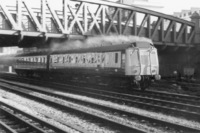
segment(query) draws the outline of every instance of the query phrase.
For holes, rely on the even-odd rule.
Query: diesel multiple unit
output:
[[[128,44],[124,44],[105,46],[89,48],[84,48],[68,50],[59,50],[38,52],[34,52],[20,55],[16,56],[16,62],[14,66],[16,73],[20,75],[32,76],[49,77],[61,77],[66,80],[72,77],[82,77],[82,79],[96,79],[95,82],[106,82],[111,84],[120,86],[127,85],[131,86],[135,85],[144,90],[149,86],[152,79],[158,80],[160,79],[159,70],[159,66],[157,50],[154,45],[148,42],[136,42]]]

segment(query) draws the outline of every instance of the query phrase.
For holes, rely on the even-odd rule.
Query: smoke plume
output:
[[[147,42],[152,43],[152,41],[150,39],[142,37],[135,36],[129,35],[130,36],[120,35],[102,35],[100,36],[90,37],[85,40],[72,40],[61,42],[55,42],[55,41],[51,43],[51,49],[52,51],[57,50],[66,50],[79,49],[95,47],[107,46],[114,45],[124,44],[136,42]]]

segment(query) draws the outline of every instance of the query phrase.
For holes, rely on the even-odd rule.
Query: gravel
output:
[[[16,102],[9,99],[7,99],[8,98],[7,96],[9,96],[9,94],[6,96],[6,98],[4,96],[4,98],[0,96],[0,101],[5,103],[16,108],[32,115],[36,117],[45,121],[47,121],[52,124],[57,126],[57,127],[61,128],[70,133],[80,133],[75,130],[73,130],[73,129],[66,126],[65,125],[58,122],[49,117],[49,118],[42,114],[37,112],[36,110],[33,110],[27,107]],[[14,98],[16,98],[15,96]]]
[[[19,96],[2,90],[0,90],[0,96],[8,98],[9,100],[13,100],[18,103],[30,109],[38,112],[43,117],[47,117],[51,118],[52,121],[59,121],[59,123],[75,123],[76,125],[86,129],[92,132],[115,132],[101,127],[93,123],[88,123],[88,122],[70,114],[64,113],[60,111],[50,107],[48,107],[43,104],[36,102],[32,100],[28,100]],[[119,109],[138,114],[162,120],[179,124],[198,129],[200,129],[200,123],[193,121],[186,120],[181,118],[177,118],[172,116],[165,115],[163,114],[145,110],[132,107],[125,105],[124,105],[113,103],[109,101],[100,100],[83,96],[68,93],[64,93],[59,91],[52,90],[47,88],[44,89],[46,90],[50,90],[56,94],[65,95],[65,96],[90,102],[92,103],[109,106],[113,108]],[[48,99],[62,104],[76,108],[80,108],[85,111],[102,116],[102,117],[109,118],[113,120],[133,126],[146,131],[147,132],[165,132],[162,130],[153,128],[146,125],[137,123],[138,122],[131,121],[128,119],[117,116],[118,115],[114,116],[104,112],[94,109],[69,102],[60,99],[34,92],[35,93],[30,93],[33,95]],[[31,85],[32,87],[36,87],[37,88],[42,89],[42,87],[39,87]],[[15,99],[12,99],[13,95],[14,95]]]
[[[112,114],[108,114],[107,112],[103,112],[98,110],[76,104],[63,100],[49,96],[44,95],[39,93],[34,92],[30,94],[56,102],[60,103],[60,104],[83,110],[85,112],[89,112],[93,114],[99,115],[99,116],[113,120],[136,128],[141,129],[147,132],[151,132],[155,133],[166,132],[163,130],[157,129],[153,127],[148,126],[142,123],[142,124],[137,122],[139,121],[132,121],[126,118],[123,118],[120,116],[115,115],[115,116]],[[67,116],[62,116],[63,113],[50,107],[42,107],[38,108],[40,109],[36,108],[40,113],[47,115],[46,116],[56,120],[59,119],[64,119],[63,121],[69,120],[69,118],[65,119],[66,117]],[[26,106],[27,106],[35,111],[35,106],[39,104],[38,103],[31,100],[24,100],[26,99],[19,100],[17,99],[20,99],[19,96],[14,96],[18,98],[15,98],[15,101]],[[72,122],[79,125],[80,126],[87,127],[87,130],[94,132],[94,128],[95,130],[95,132],[103,132],[105,129],[99,131],[99,129],[95,128],[93,123],[88,124],[93,126],[92,127],[88,126],[87,122],[86,121],[82,123],[78,122],[81,120],[76,120],[76,122]],[[8,92],[1,92],[0,90],[1,94],[6,93],[10,95],[14,95],[16,94],[11,94]],[[32,104],[30,107],[30,103],[35,103],[37,104],[33,106]],[[73,116],[72,116],[73,118],[75,117]],[[108,132],[107,130],[106,133]],[[28,102],[28,106],[27,104]],[[67,117],[69,117],[68,115]]]
[[[79,118],[79,117],[61,111],[37,102],[20,96],[3,90],[0,90],[0,101],[1,101],[14,107],[21,110],[25,111],[25,112],[33,115],[51,123],[59,127],[63,128],[63,129],[72,133],[77,133],[77,131],[70,128],[65,125],[66,124],[72,124],[84,129],[88,131],[89,132],[109,133],[114,133],[114,131],[100,127],[97,125],[84,120]]]
[[[154,118],[161,120],[168,121],[166,122],[171,122],[182,125],[198,129],[200,129],[200,123],[199,123],[195,121],[187,120],[183,118],[177,118],[173,116],[167,115],[160,113],[155,112],[137,108],[128,106],[126,105],[119,104],[108,101],[95,99],[96,98],[91,98],[86,96],[82,96],[74,94],[58,91],[47,88],[44,88],[32,85],[32,87],[34,87],[40,89],[45,89],[46,91],[50,91],[56,94],[63,95],[67,97],[73,98],[89,102],[97,104],[97,103],[101,105],[105,105],[110,107],[118,109],[123,110],[137,114]]]
[[[178,118],[171,116],[160,113],[149,111],[132,107],[125,105],[115,103],[108,101],[100,100],[83,96],[73,94],[65,93],[57,91],[54,91],[55,94],[63,95],[69,97],[79,99],[85,101],[87,101],[93,103],[97,103],[101,105],[105,105],[110,107],[118,109],[123,110],[137,114],[144,115],[142,116],[147,116],[161,120],[168,121],[166,122],[171,122],[182,125],[188,126],[193,128],[200,129],[200,123],[194,121],[188,120],[182,118]]]

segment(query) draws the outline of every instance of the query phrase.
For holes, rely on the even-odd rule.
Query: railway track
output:
[[[78,94],[95,98],[112,101],[112,102],[126,105],[143,109],[149,109],[147,110],[174,116],[176,117],[185,118],[189,120],[194,120],[199,122],[200,120],[200,105],[198,101],[200,98],[191,96],[181,95],[169,93],[164,93],[152,91],[147,91],[143,92],[135,90],[134,89],[134,93],[130,94],[127,94],[122,91],[118,90],[117,91],[117,92],[106,91],[101,89],[100,90],[89,88],[61,84],[55,83],[53,83],[43,82],[38,85],[43,86],[43,84],[49,84],[51,88],[57,87],[56,88],[65,92],[69,92],[71,93]],[[31,80],[31,84],[35,81]],[[38,81],[37,84],[39,83]]]
[[[145,124],[153,126],[153,127],[166,129],[178,132],[200,132],[200,130],[185,126],[168,122],[167,122],[160,120],[149,117],[143,116],[126,111],[112,108],[108,106],[99,105],[89,102],[85,102],[87,101],[80,100],[73,98],[68,97],[61,95],[50,93],[54,90],[50,91],[46,91],[41,89],[42,88],[38,89],[34,88],[34,91],[37,91],[44,94],[48,94],[49,96],[58,98],[73,102],[74,102],[77,104],[88,106],[96,109],[101,110],[105,112],[113,112],[113,114],[118,114],[118,116],[123,117],[127,118],[126,119],[130,118],[135,121]],[[12,83],[10,84],[17,86],[21,88],[23,87],[24,89],[24,86],[14,83],[16,84]],[[33,87],[25,87],[26,89],[33,90]],[[15,89],[11,91],[16,91],[16,89]],[[22,93],[21,91],[20,93]]]
[[[55,126],[32,115],[22,111],[2,102],[0,102],[0,125],[3,130],[1,133],[5,132],[6,133],[59,133],[68,133],[62,129]]]
[[[153,83],[154,90],[159,90],[166,91],[165,87],[166,88],[168,88],[167,92],[168,91],[174,92],[176,93],[187,94],[197,96],[199,97],[200,95],[200,84],[198,83],[189,82],[188,80],[188,82],[184,81],[167,80],[161,80],[163,81],[159,81],[155,83]]]
[[[122,89],[112,89],[111,91],[120,93],[125,94],[135,95],[144,97],[160,99],[160,100],[164,100],[177,102],[186,104],[195,105],[200,105],[200,97],[195,96],[191,95],[179,94],[166,92],[154,91],[146,91],[134,90],[129,91]],[[5,75],[1,75],[6,77],[3,78],[14,79],[16,82],[16,80],[20,82],[24,82],[24,81],[31,84],[35,83],[38,84],[38,80],[34,79],[29,79],[21,77],[22,78],[17,77],[13,75],[12,76],[7,74]],[[93,86],[90,83],[89,85],[85,83],[81,82],[79,82],[77,83],[81,86],[88,87],[92,89]],[[107,91],[108,89],[108,87],[103,86],[103,87],[100,85],[94,87],[101,90],[103,90]],[[66,81],[67,85],[75,85],[76,87],[77,82],[72,82]],[[40,80],[41,84],[45,84],[51,82],[51,81],[43,81],[45,80],[41,81]],[[62,82],[60,85],[64,85]],[[54,82],[52,80],[52,83],[56,83]],[[20,79],[15,79],[18,78]],[[110,91],[110,88],[109,89]]]
[[[133,133],[131,132],[145,133],[145,132],[139,129],[133,127],[127,124],[126,124],[109,119],[105,117],[100,116],[100,115],[89,113],[83,110],[78,107],[75,107],[64,105],[58,102],[50,100],[51,99],[46,99],[46,97],[41,97],[37,95],[31,95],[31,93],[35,93],[35,91],[28,91],[27,93],[27,90],[17,87],[17,88],[13,86],[7,85],[3,83],[0,84],[1,88],[3,88],[8,91],[8,90],[17,93],[26,97],[29,98],[33,99],[41,103],[43,103],[48,104],[48,105],[58,109],[61,109],[62,111],[66,111],[76,115],[84,117],[86,119],[91,122],[100,124],[102,126],[107,127],[119,132],[128,132]]]

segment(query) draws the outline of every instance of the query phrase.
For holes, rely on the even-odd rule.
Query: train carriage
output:
[[[39,55],[37,54],[21,55],[17,57],[17,61],[15,66],[16,72],[21,75],[26,74],[38,75],[42,76],[56,76],[65,78],[70,77],[83,77],[93,79],[97,77],[99,82],[103,82],[103,78],[107,81],[112,81],[114,85],[118,85],[120,86],[122,82],[131,85],[136,85],[140,88],[144,90],[149,86],[152,79],[160,80],[159,70],[159,66],[158,59],[157,50],[154,45],[148,42],[134,42],[134,43],[114,45],[98,47],[77,49],[71,50],[56,50],[51,52],[47,52]]]

